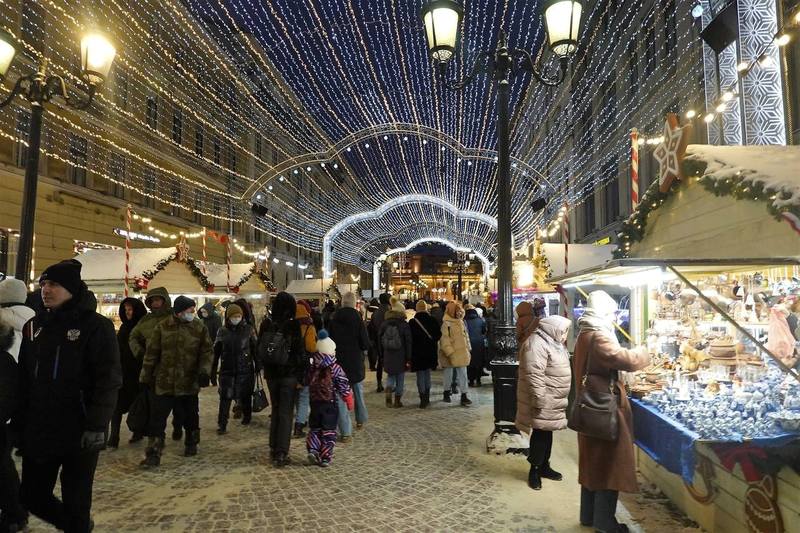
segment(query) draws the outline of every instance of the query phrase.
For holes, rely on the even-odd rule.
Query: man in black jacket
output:
[[[15,341],[15,330],[10,324],[0,321],[0,532],[15,531],[23,531],[27,524],[27,514],[20,504],[19,496],[20,480],[11,453],[11,447],[6,424],[15,411],[19,395],[18,386],[18,366],[13,356],[9,353]]]
[[[96,312],[97,301],[80,278],[81,263],[69,259],[48,267],[39,279],[44,307],[25,327],[20,353],[20,410],[13,423],[21,430],[23,458],[21,493],[23,503],[30,512],[61,530],[84,533],[93,529],[90,518],[93,480],[100,450],[105,449],[106,431],[115,407],[117,392],[122,383],[119,351],[112,322]],[[55,497],[53,491],[60,470],[62,501]]]
[[[380,393],[384,391],[382,383],[383,371],[383,361],[380,350],[378,348],[378,333],[384,320],[385,313],[391,309],[390,302],[391,296],[387,293],[383,293],[379,295],[380,307],[374,312],[370,321],[369,327],[371,339],[378,355],[376,374],[377,380],[377,387],[376,392]]]

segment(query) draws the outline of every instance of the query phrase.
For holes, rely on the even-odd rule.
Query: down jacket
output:
[[[219,393],[222,398],[231,399],[238,399],[253,392],[255,381],[255,373],[260,365],[257,361],[257,339],[253,327],[244,320],[235,326],[227,319],[225,325],[219,328],[214,343],[214,357],[211,375],[213,382],[218,374]]]
[[[469,366],[471,359],[471,347],[469,338],[464,321],[459,318],[455,318],[445,312],[441,329],[442,334],[439,345],[439,366],[442,368],[452,368],[465,367]]]
[[[17,361],[22,338],[22,330],[24,325],[35,316],[35,311],[22,303],[5,305],[0,310],[0,320],[10,326],[14,329],[14,341],[11,347],[6,351]]]
[[[198,318],[190,322],[185,322],[173,315],[161,323],[154,331],[148,342],[139,382],[154,385],[156,395],[187,396],[196,395],[199,391],[199,375],[210,376],[213,356],[212,344],[205,326]]]
[[[542,319],[534,333],[529,336],[519,348],[519,376],[517,384],[517,402],[516,427],[522,431],[528,432],[532,429],[551,431],[561,430],[567,427],[566,411],[571,383],[571,370],[568,352],[562,342],[571,325],[571,320],[560,316],[553,316]]]
[[[391,309],[386,312],[379,333],[379,349],[383,359],[384,364],[383,368],[388,375],[397,375],[406,372],[406,364],[411,361],[413,342],[410,326],[406,321],[405,313]],[[396,328],[401,340],[402,347],[398,350],[391,350],[384,347],[384,337],[389,328]]]

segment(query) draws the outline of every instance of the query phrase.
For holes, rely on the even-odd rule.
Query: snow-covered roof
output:
[[[327,278],[323,280],[316,278],[317,279],[294,280],[290,281],[285,291],[295,296],[312,295],[321,295],[326,293],[333,279]]]
[[[123,279],[125,272],[125,250],[90,249],[78,255],[74,258],[82,264],[81,276],[84,281],[109,280]],[[130,278],[140,277],[143,272],[154,269],[158,263],[168,259],[177,252],[173,246],[169,248],[153,248],[131,249],[129,266]]]
[[[765,189],[774,193],[788,193],[784,195],[778,194],[773,200],[773,205],[778,208],[793,205],[800,205],[800,146],[729,146],[691,145],[687,148],[686,161],[704,161],[707,165],[704,175],[721,180],[732,178],[739,178],[747,182],[761,183]]]
[[[206,276],[210,282],[217,287],[225,287],[227,284],[227,268],[226,264],[206,263]],[[245,263],[231,264],[231,268],[230,281],[232,286],[239,285],[242,279],[251,275],[254,266],[252,262],[250,263]],[[198,266],[203,265],[199,261]]]
[[[347,284],[338,283],[337,288],[341,295],[351,292],[357,295],[359,286],[357,283]]]
[[[576,272],[602,264],[612,259],[612,256],[615,245],[571,244],[567,247],[569,252],[567,273]],[[547,258],[554,276],[559,276],[565,274],[565,248],[564,244],[554,243],[544,243],[542,246],[543,253]]]

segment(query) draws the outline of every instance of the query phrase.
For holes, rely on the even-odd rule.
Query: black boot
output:
[[[173,429],[172,436],[172,440],[176,441],[180,441],[183,437],[183,432],[182,427],[178,426],[174,426]]]
[[[531,465],[528,478],[528,484],[531,489],[536,490],[541,490],[542,486],[541,480],[542,478],[539,467],[537,466]]]
[[[562,474],[555,470],[551,468],[549,462],[541,466],[540,472],[543,479],[544,478],[556,481],[561,481],[563,478]]]
[[[376,391],[376,393],[379,393],[384,392],[384,388],[381,381],[378,381]]]
[[[146,449],[146,457],[139,465],[145,468],[154,468],[160,465],[161,454],[164,446],[164,439],[157,437],[150,437],[148,441],[148,445]]]
[[[225,435],[227,432],[226,426],[224,425],[220,425],[217,430],[217,434],[220,435]]]
[[[447,403],[451,403],[451,392],[449,391],[444,391],[443,400],[443,402]]]
[[[133,433],[131,437],[128,442],[131,444],[136,443],[142,440],[144,436],[140,433]]]
[[[427,408],[430,404],[430,396],[429,392],[425,392],[420,394],[420,406],[418,406],[422,409]]]
[[[294,431],[293,436],[296,438],[304,438],[306,437],[306,433],[304,432],[304,428],[306,424],[302,423],[297,423],[297,421],[294,425]]]
[[[466,393],[462,393],[461,395],[461,399],[460,404],[465,407],[472,405],[472,402],[468,397]]]
[[[199,444],[200,432],[199,428],[194,430],[186,430],[186,436],[184,456],[189,457],[197,455],[198,451],[197,446]]]
[[[112,421],[109,436],[107,442],[107,447],[111,449],[117,449],[119,445],[120,439],[120,429],[119,424],[115,426]]]

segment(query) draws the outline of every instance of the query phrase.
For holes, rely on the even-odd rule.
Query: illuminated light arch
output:
[[[453,150],[466,160],[496,161],[497,151],[487,149],[466,147],[455,138],[432,128],[420,124],[404,123],[384,123],[359,130],[343,138],[326,151],[302,154],[285,160],[274,166],[267,172],[258,177],[246,190],[242,196],[242,200],[248,202],[272,181],[293,170],[307,165],[331,162],[349,147],[379,135],[395,134],[400,135],[413,135],[424,139],[428,139]],[[520,172],[526,173],[540,188],[544,184],[549,190],[554,191],[555,187],[546,176],[523,160],[512,156],[511,160]]]
[[[459,210],[458,207],[447,201],[431,195],[413,194],[399,197],[386,202],[373,211],[363,212],[352,215],[344,219],[332,227],[325,235],[323,239],[323,266],[326,272],[332,271],[333,260],[330,248],[335,238],[349,227],[359,222],[378,219],[382,217],[391,210],[404,205],[413,204],[430,204],[438,206],[447,211],[457,219],[469,219],[476,220],[489,226],[496,231],[497,227],[497,220],[493,217],[480,212],[465,210]]]

